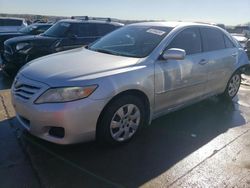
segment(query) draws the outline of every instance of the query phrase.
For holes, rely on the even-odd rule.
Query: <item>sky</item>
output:
[[[108,17],[132,20],[134,19],[139,20],[154,20],[183,21],[198,21],[219,23],[223,23],[229,25],[243,24],[249,22],[250,22],[250,0],[0,0],[0,13],[10,13],[21,14],[25,13],[32,14],[66,16],[82,16],[89,15],[87,16]]]

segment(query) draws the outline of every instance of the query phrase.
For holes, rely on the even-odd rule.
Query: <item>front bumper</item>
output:
[[[12,85],[12,102],[16,112],[17,118],[23,127],[28,130],[31,134],[48,141],[59,144],[70,144],[88,141],[95,139],[96,126],[98,118],[100,114],[106,103],[106,100],[94,100],[87,98],[71,102],[61,103],[38,104],[34,104],[35,97],[27,101],[23,99],[16,95]],[[58,137],[54,135],[51,135],[50,130],[55,127],[59,127],[64,129],[64,137]]]
[[[1,67],[4,72],[11,76],[17,75],[16,74],[21,67],[26,63],[26,57],[25,55],[15,54],[9,54],[5,52],[1,54],[2,63],[2,67]]]

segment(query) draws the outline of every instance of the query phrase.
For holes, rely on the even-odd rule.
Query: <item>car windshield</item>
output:
[[[38,28],[39,27],[35,25],[31,25],[20,29],[19,32],[24,33],[30,33]]]
[[[162,40],[173,28],[169,27],[146,26],[128,26],[117,30],[107,35],[89,47],[90,50],[116,55],[132,57],[140,58],[148,56]]]
[[[45,36],[54,37],[66,37],[70,28],[71,28],[71,23],[65,22],[59,22],[57,23],[50,28],[45,32],[44,33],[43,35]]]
[[[8,19],[0,19],[0,26],[21,26],[23,22],[22,20]]]

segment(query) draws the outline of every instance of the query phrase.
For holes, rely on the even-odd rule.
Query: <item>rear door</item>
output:
[[[68,30],[65,38],[63,40],[62,38],[61,45],[63,46],[63,50],[67,50],[80,47],[85,46],[91,43],[97,39],[99,38],[97,30],[97,27],[95,23],[88,23],[84,22],[86,23],[77,23],[71,24],[71,26],[69,30]]]
[[[202,41],[204,54],[207,58],[208,62],[207,68],[208,76],[208,83],[206,88],[206,92],[209,93],[214,93],[223,92],[230,77],[231,76],[234,69],[234,65],[236,61],[238,55],[237,53],[237,49],[228,37],[220,30],[216,28],[206,27],[202,27],[201,30]]]
[[[96,23],[83,23],[78,25],[76,29],[77,33],[77,40],[75,41],[76,45],[83,46],[88,45],[96,40],[100,37],[97,30],[98,24]]]
[[[98,24],[97,27],[98,34],[100,37],[105,35],[115,30],[121,26],[117,26],[110,24]]]

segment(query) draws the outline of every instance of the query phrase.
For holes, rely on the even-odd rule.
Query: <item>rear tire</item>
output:
[[[241,81],[241,73],[238,71],[236,71],[231,77],[228,82],[227,86],[223,94],[222,95],[223,98],[232,100],[236,95],[237,94],[240,87]]]
[[[123,95],[113,101],[107,106],[102,115],[100,120],[98,122],[96,133],[97,140],[99,144],[105,144],[112,145],[125,143],[131,140],[136,134],[139,130],[146,122],[146,107],[141,99],[138,97],[130,95]]]

